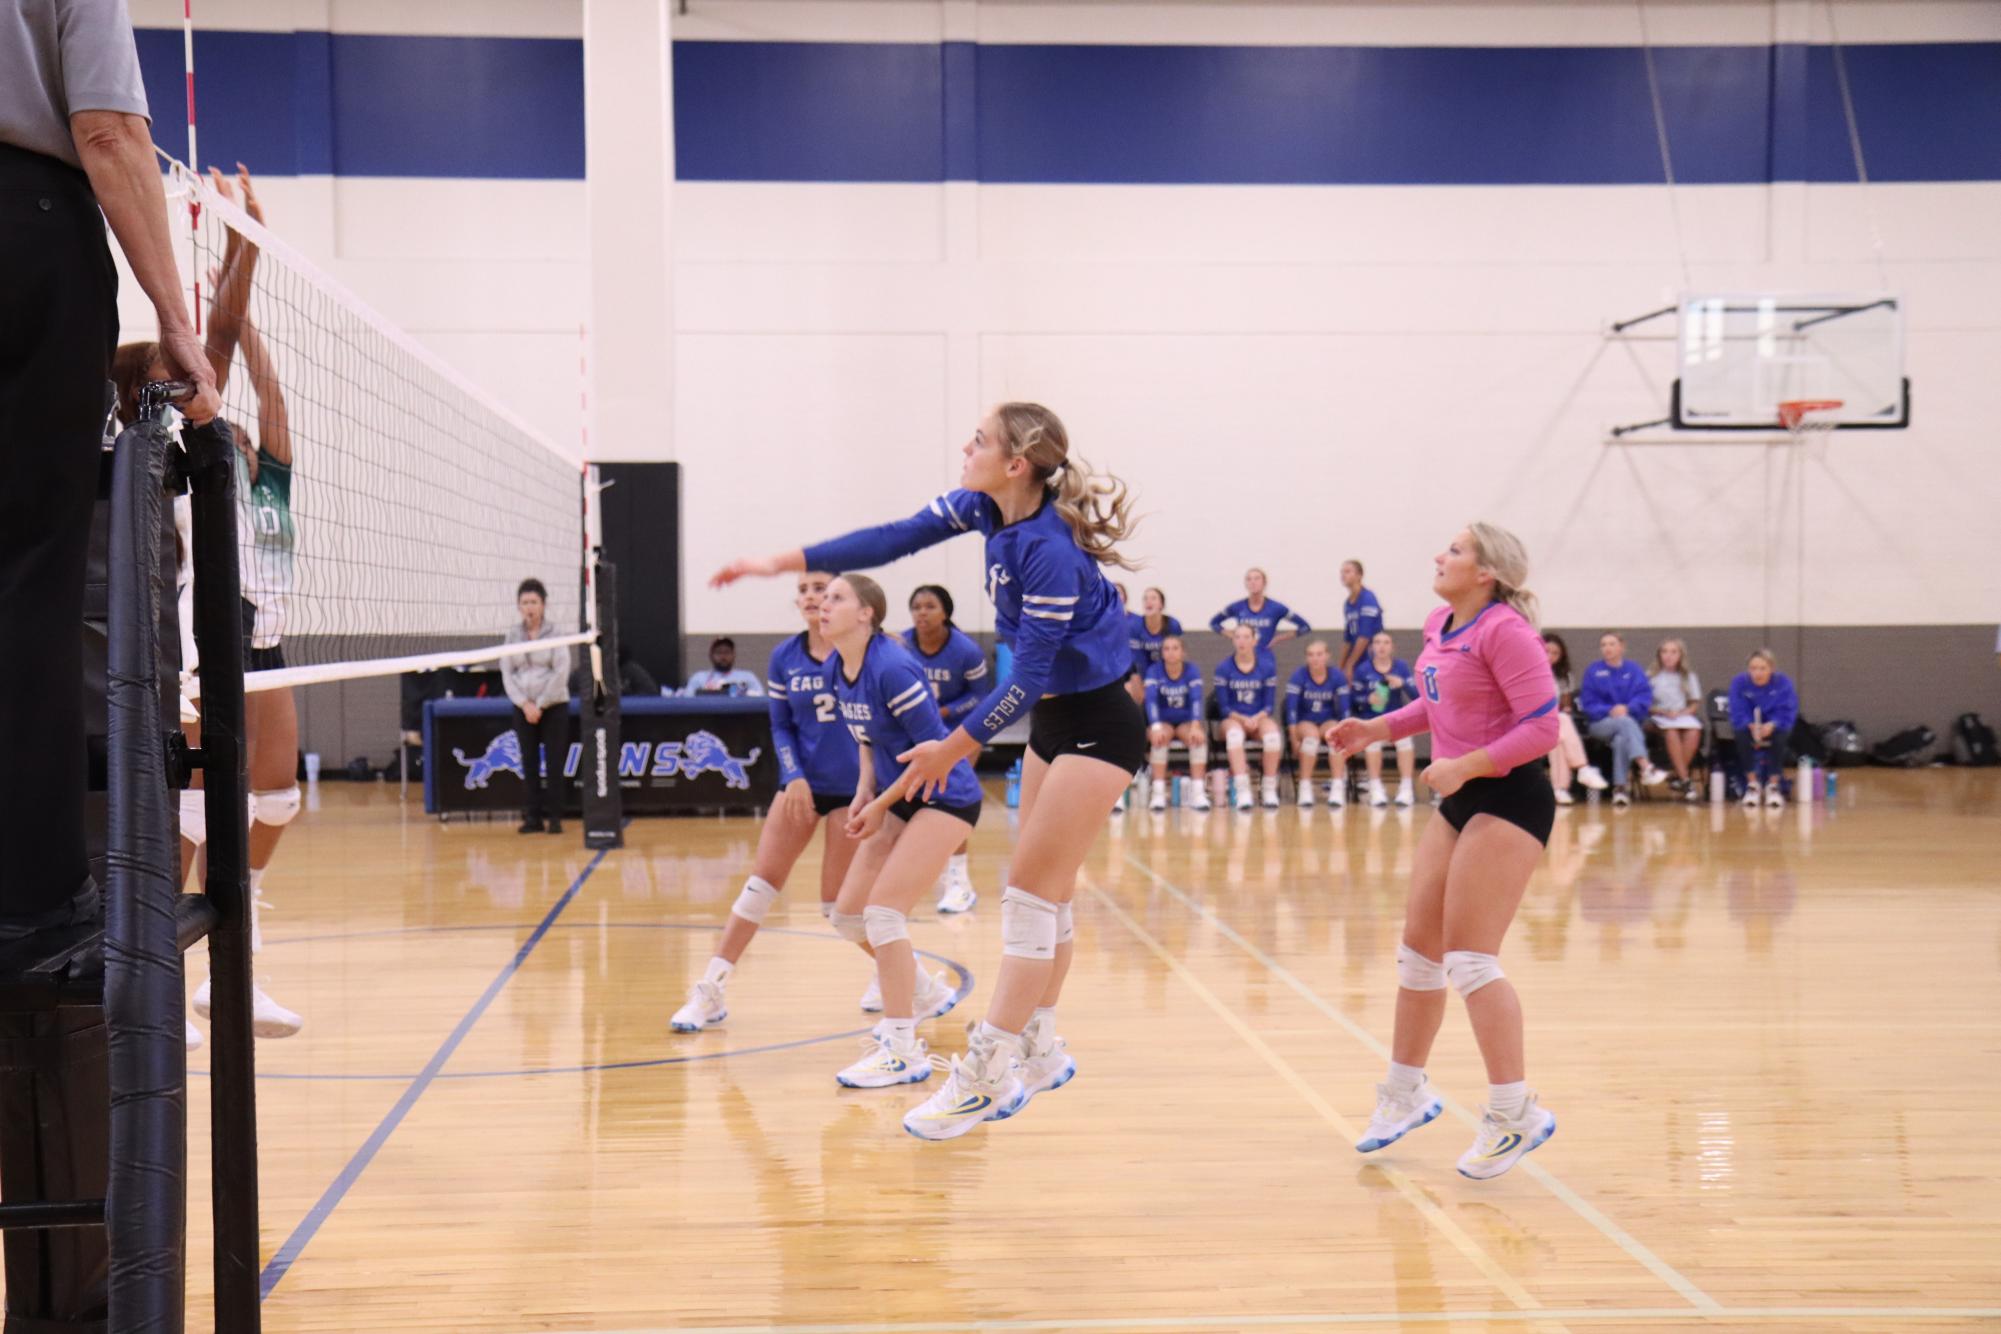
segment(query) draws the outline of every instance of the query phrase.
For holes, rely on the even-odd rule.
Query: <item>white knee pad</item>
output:
[[[896,941],[907,941],[909,937],[907,915],[887,906],[871,905],[866,907],[862,916],[865,923],[866,937],[870,945],[878,949]]]
[[[1309,735],[1301,740],[1298,747],[1301,757],[1310,759],[1318,756],[1321,747],[1319,738]]]
[[[1209,748],[1205,740],[1188,745],[1188,754],[1191,765],[1206,765],[1209,754]]]
[[[179,826],[181,837],[199,848],[206,842],[205,793],[200,789],[188,789],[179,793]]]
[[[1060,906],[1010,885],[1003,893],[1002,912],[1003,955],[1038,960],[1052,959],[1058,939]]]
[[[1156,766],[1165,766],[1169,758],[1169,747],[1165,745],[1156,745],[1149,750],[1149,761]]]
[[[1400,987],[1415,991],[1437,991],[1445,989],[1448,984],[1447,968],[1441,963],[1428,958],[1400,941],[1396,954],[1397,971]]]
[[[846,914],[835,909],[829,918],[837,934],[858,945],[866,944],[868,940],[865,914]]]
[[[1399,755],[1408,756],[1414,752],[1414,740],[1407,737],[1395,743],[1395,748]]]
[[[1227,750],[1241,750],[1245,744],[1246,734],[1243,728],[1238,725],[1231,725],[1225,729],[1224,738]]]
[[[296,818],[302,807],[301,791],[295,784],[287,789],[253,792],[250,797],[250,815],[253,822],[281,829]]]
[[[1444,970],[1451,984],[1462,996],[1469,996],[1481,988],[1505,976],[1497,957],[1490,954],[1467,951],[1447,951],[1444,961]]]
[[[732,909],[734,915],[754,924],[761,925],[769,909],[776,902],[779,890],[761,877],[753,875],[747,881]]]
[[[1058,944],[1068,943],[1074,940],[1074,917],[1071,903],[1065,903],[1058,906],[1057,913],[1057,927],[1056,940]]]
[[[1282,733],[1275,729],[1261,733],[1260,740],[1263,747],[1267,750],[1274,750],[1280,748],[1283,740]]]

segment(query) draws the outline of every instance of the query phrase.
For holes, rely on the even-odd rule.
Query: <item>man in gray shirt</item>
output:
[[[159,167],[154,156],[135,43],[125,0],[13,0],[0,8],[0,468],[0,636],[11,647],[0,667],[0,810],[28,834],[0,867],[0,939],[93,916],[98,898],[86,867],[84,812],[86,765],[81,634],[87,549],[117,324],[117,273],[106,243],[106,220],[158,316],[162,356],[198,392],[183,410],[199,424],[219,411],[212,370],[191,325],[173,255]]]

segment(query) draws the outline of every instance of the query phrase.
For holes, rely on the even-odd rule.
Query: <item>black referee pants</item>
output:
[[[51,158],[0,144],[0,813],[21,833],[0,863],[0,926],[61,922],[87,879],[85,820],[86,758],[82,638],[86,557],[108,398],[106,386],[118,332],[117,279],[102,217],[83,173]]]
[[[545,707],[537,723],[529,723],[523,710],[516,706],[513,711],[513,725],[522,755],[524,783],[523,821],[560,820],[566,812],[568,784],[565,774],[571,737],[569,703],[567,699]],[[548,773],[546,786],[537,760],[538,748],[546,750]]]

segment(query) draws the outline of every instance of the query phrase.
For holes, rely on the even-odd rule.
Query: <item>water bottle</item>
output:
[[[1803,757],[1798,762],[1796,769],[1794,801],[1804,803],[1811,802],[1813,798],[1813,780],[1814,766],[1810,759]]]
[[[1018,758],[1011,765],[1006,772],[1005,805],[1011,809],[1019,808],[1021,795],[1022,761]]]
[[[1824,771],[1825,802],[1831,807],[1835,805],[1838,794],[1838,779],[1836,773],[1831,767]]]
[[[1710,775],[1710,785],[1709,797],[1712,805],[1721,806],[1725,801],[1726,797],[1727,781],[1724,772],[1719,768],[1712,768]]]

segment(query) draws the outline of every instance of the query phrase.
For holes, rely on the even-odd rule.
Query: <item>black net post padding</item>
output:
[[[163,477],[170,442],[155,407],[118,437],[115,450],[108,565],[107,776],[108,788],[105,1013],[109,1035],[110,1163],[106,1207],[110,1260],[108,1328],[150,1334],[178,1334],[184,1326],[186,1151],[184,989],[174,921],[178,857],[167,787],[156,640],[161,590],[159,547]]]
[[[256,1334],[260,1327],[257,1143],[248,878],[247,750],[244,741],[244,645],[233,455],[237,447],[226,424],[220,420],[182,432],[191,491],[194,630],[200,665],[202,726],[201,753],[207,829],[205,892],[215,917],[209,940],[211,991],[210,1067],[215,1328],[233,1334]]]
[[[621,673],[619,668],[616,620],[616,566],[600,559],[595,567],[597,645],[584,647],[594,665],[590,690],[579,700],[579,735],[581,743],[578,778],[586,847],[594,849],[619,848],[623,841],[622,793],[619,782]],[[550,764],[560,773],[562,758],[550,756]]]

